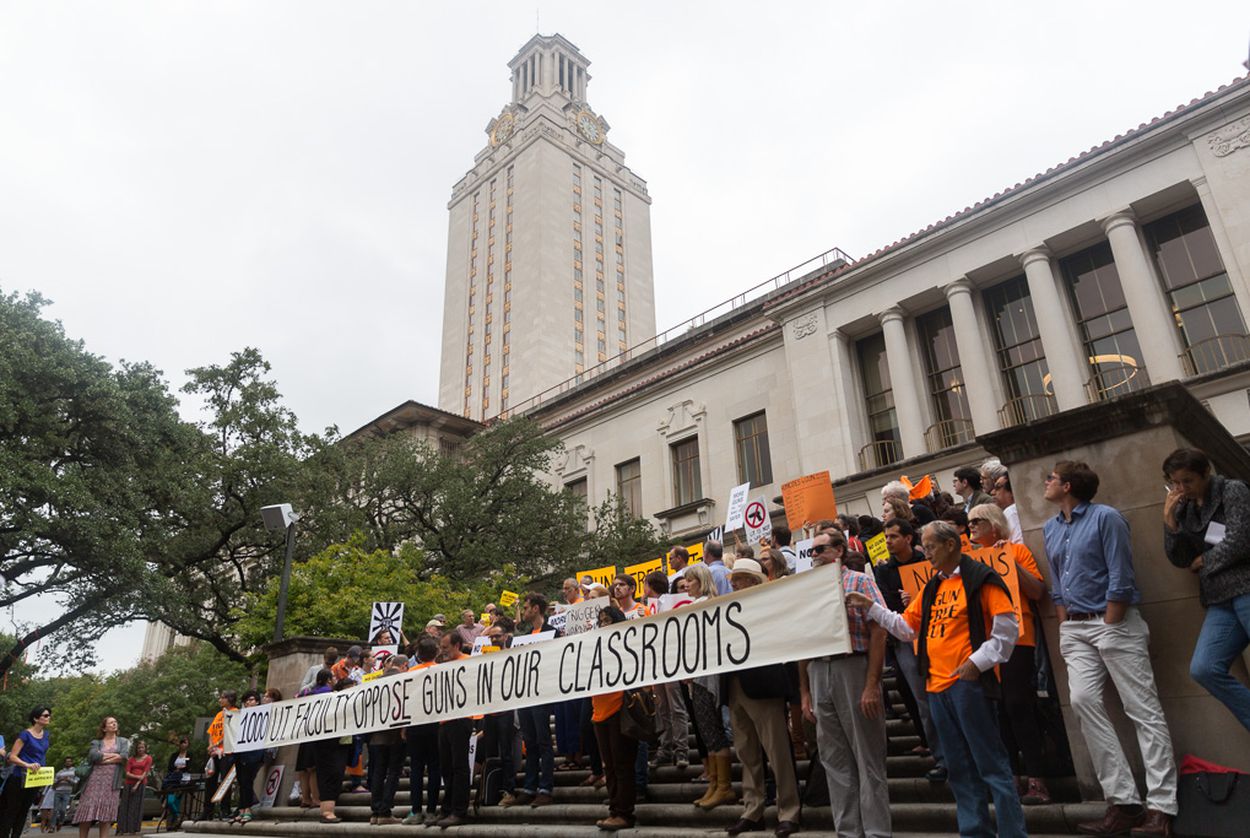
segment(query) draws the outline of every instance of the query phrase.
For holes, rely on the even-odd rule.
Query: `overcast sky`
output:
[[[347,433],[408,398],[436,404],[449,191],[486,142],[485,126],[511,96],[506,63],[537,30],[567,36],[592,63],[588,102],[612,125],[609,138],[650,186],[658,326],[665,328],[836,245],[858,258],[1243,74],[1250,31],[1250,6],[1242,2],[985,4],[648,2],[602,3],[254,2],[57,3],[0,2],[0,291],[36,289],[55,302],[47,312],[107,359],[150,360],[178,387],[187,367],[222,362],[241,346],[259,346],[306,431],[334,424]],[[106,667],[128,666],[139,654],[141,627],[111,633],[103,657]]]

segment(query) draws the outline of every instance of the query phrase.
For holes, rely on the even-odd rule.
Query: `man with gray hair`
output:
[[[918,524],[922,525],[933,521],[936,517],[932,509],[925,503],[910,501],[910,488],[900,481],[896,480],[888,483],[880,490],[883,501],[893,497],[910,506]]]
[[[994,799],[998,836],[1026,836],[1027,832],[1016,783],[991,702],[1000,693],[994,667],[1009,659],[1020,631],[1009,592],[1001,577],[987,566],[962,553],[960,535],[954,525],[942,520],[926,525],[921,533],[924,550],[934,574],[901,615],[859,592],[850,592],[845,595],[846,605],[867,610],[865,616],[905,643],[918,641],[918,656],[929,698],[930,713],[937,730],[957,806],[957,818],[960,835],[996,834],[989,812],[989,797]]]

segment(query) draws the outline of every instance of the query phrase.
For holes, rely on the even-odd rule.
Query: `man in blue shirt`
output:
[[[1149,629],[1136,607],[1142,598],[1135,584],[1128,523],[1112,506],[1092,503],[1100,482],[1096,473],[1084,462],[1061,461],[1046,478],[1045,499],[1059,508],[1059,514],[1044,524],[1045,549],[1052,569],[1052,594],[1060,624],[1060,652],[1068,668],[1071,704],[1080,722],[1108,806],[1103,821],[1077,825],[1079,833],[1095,835],[1171,836],[1171,822],[1177,811],[1177,776],[1171,739],[1158,696],[1148,651]],[[1146,772],[1147,796],[1145,809],[1105,705],[1103,691],[1108,674],[1117,688],[1126,713],[1135,726]]]
[[[712,574],[717,590],[716,592],[718,596],[732,593],[733,589],[730,580],[730,573],[723,561],[723,545],[717,541],[708,541],[705,546],[705,560],[707,568]]]

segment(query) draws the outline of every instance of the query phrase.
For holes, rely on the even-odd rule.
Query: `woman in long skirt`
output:
[[[135,753],[126,761],[124,783],[121,793],[116,834],[140,834],[142,825],[142,812],[147,778],[152,769],[153,759],[147,752],[146,743],[137,739],[133,744]]]
[[[79,838],[87,838],[92,823],[98,826],[98,838],[106,838],[109,826],[116,820],[125,764],[129,756],[130,742],[117,734],[118,724],[116,719],[110,716],[103,719],[98,730],[98,739],[92,740],[88,756],[91,772],[83,786],[74,820],[79,828]]]

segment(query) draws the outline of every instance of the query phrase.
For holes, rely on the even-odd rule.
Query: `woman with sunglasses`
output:
[[[8,754],[7,760],[11,770],[0,797],[0,838],[18,838],[26,825],[26,820],[36,795],[42,789],[25,787],[26,772],[44,767],[51,736],[46,730],[51,718],[51,709],[46,706],[37,706],[28,713],[29,727],[18,735]]]
[[[1026,781],[1021,801],[1024,805],[1050,804],[1051,798],[1042,776],[1044,769],[1042,739],[1036,716],[1035,660],[1036,640],[1036,625],[1032,603],[1040,599],[1046,589],[1035,559],[1027,547],[1022,544],[1010,542],[1011,530],[1005,515],[997,505],[989,503],[972,507],[968,514],[968,524],[973,550],[972,555],[996,569],[1008,562],[1015,563],[1020,593],[1020,614],[1019,636],[1010,659],[999,667],[1003,700],[999,703],[1000,727],[1003,739],[1015,763],[1015,752],[1019,751]]]

